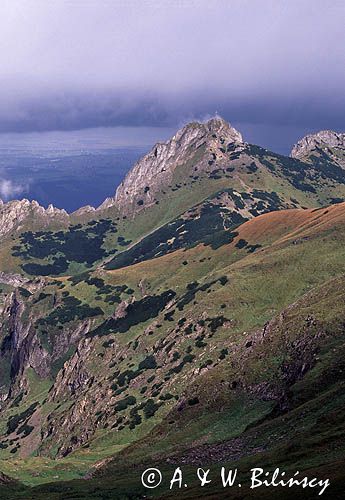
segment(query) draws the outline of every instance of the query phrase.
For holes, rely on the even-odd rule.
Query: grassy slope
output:
[[[188,389],[188,394],[198,394],[201,403],[180,412],[174,411],[144,440],[133,445],[97,473],[94,480],[52,485],[47,488],[41,486],[14,497],[42,499],[48,490],[51,498],[121,498],[121,494],[134,498],[144,493],[140,483],[140,473],[148,466],[158,465],[166,477],[170,477],[175,467],[182,464],[189,487],[185,492],[175,493],[181,498],[228,497],[217,482],[201,492],[195,480],[194,471],[198,465],[210,466],[212,473],[216,474],[218,461],[228,468],[239,467],[243,481],[248,480],[247,471],[252,467],[258,466],[270,469],[279,466],[288,472],[298,470],[321,477],[331,477],[332,483],[328,498],[341,498],[343,449],[345,441],[344,426],[344,345],[342,327],[345,318],[343,307],[345,281],[343,277],[334,279],[308,293],[287,310],[271,322],[265,336],[253,336],[254,345],[249,349],[231,353],[226,367],[219,367],[206,374]],[[273,387],[283,389],[285,407],[279,408],[265,401]],[[281,498],[315,498],[313,491],[290,492],[278,491]],[[240,384],[235,390],[220,388],[221,380],[232,381],[234,376]],[[152,496],[166,495],[168,485],[166,480],[161,488],[152,492]],[[260,379],[271,380],[271,385],[260,391]],[[201,429],[209,444],[197,442]],[[302,358],[293,346],[295,341],[304,350]],[[267,371],[271,371],[271,378],[263,377],[263,359]],[[241,498],[251,498],[249,490],[243,489]],[[275,363],[283,351],[285,362]],[[307,371],[303,367],[305,359],[311,360]],[[275,498],[272,490],[267,493],[267,498]],[[305,322],[312,316],[313,321]],[[168,456],[171,466],[166,462]]]
[[[345,199],[345,177],[328,167],[321,175],[312,165],[284,157],[255,146],[247,145],[239,156],[228,152],[215,161],[213,165],[195,172],[195,164],[201,165],[209,160],[210,152],[203,152],[200,158],[191,151],[188,161],[184,164],[179,165],[175,171],[171,185],[162,187],[155,197],[155,204],[136,213],[135,217],[123,218],[115,207],[96,214],[85,214],[71,219],[73,224],[82,224],[82,230],[88,231],[90,219],[110,219],[116,223],[117,233],[110,231],[106,232],[102,247],[105,251],[112,250],[121,251],[125,248],[116,241],[119,235],[131,244],[166,223],[174,219],[187,210],[220,191],[231,188],[241,192],[251,193],[254,188],[269,193],[275,192],[281,199],[281,207],[313,207],[327,204],[331,198]],[[48,264],[54,260],[52,254],[40,259],[32,256],[24,261],[18,258],[13,258],[11,247],[19,244],[17,232],[1,244],[0,253],[3,271],[21,271],[21,264],[34,263]],[[89,268],[85,263],[72,260],[67,270],[61,273],[67,275],[76,274]],[[28,220],[20,230],[40,230],[38,221]],[[104,260],[105,256],[101,256],[91,263],[94,265]],[[249,170],[251,164],[255,164],[256,171]],[[55,231],[56,227],[44,228]]]
[[[344,347],[343,330],[344,312],[343,307],[345,278],[332,280],[310,292],[270,323],[263,337],[253,337],[253,346],[249,349],[233,353],[225,369],[218,368],[215,372],[206,375],[188,390],[189,395],[198,394],[202,409],[192,408],[170,414],[155,432],[144,440],[130,447],[96,476],[118,473],[126,462],[137,462],[142,464],[138,469],[145,469],[144,464],[163,463],[168,456],[171,463],[184,464],[207,465],[218,462],[227,463],[229,468],[238,466],[243,472],[255,466],[271,468],[279,466],[287,470],[320,470],[328,468],[341,479],[337,464],[344,460],[343,446],[345,442],[344,417]],[[277,408],[266,419],[262,406],[272,390],[283,389],[284,406]],[[239,398],[241,410],[256,407],[256,422],[248,426],[236,406]],[[226,393],[225,386],[220,390],[221,380],[231,381],[235,378],[238,383],[237,389]],[[200,429],[207,437],[208,445],[198,443],[196,429]],[[223,421],[223,436],[215,431],[215,422]],[[263,392],[261,381],[269,382]],[[138,486],[138,478],[133,485],[134,491]],[[246,398],[251,399],[251,403],[246,405]],[[184,496],[189,499],[190,492]]]
[[[231,351],[276,314],[314,287],[344,272],[344,204],[320,210],[291,210],[287,212],[274,212],[245,223],[232,243],[214,250],[209,246],[199,245],[186,251],[180,250],[157,259],[114,271],[96,270],[93,275],[101,278],[110,286],[125,285],[133,290],[132,294],[121,293],[121,301],[133,296],[139,301],[143,293],[156,295],[170,289],[175,290],[177,300],[186,294],[186,284],[197,281],[203,285],[226,275],[228,280],[224,285],[217,283],[197,292],[195,298],[180,311],[175,311],[172,323],[164,319],[165,311],[152,320],[131,327],[124,335],[112,334],[92,340],[93,352],[85,358],[85,366],[104,387],[109,387],[110,366],[115,359],[121,371],[136,367],[147,353],[167,342],[174,342],[182,356],[191,351],[196,358],[163,385],[164,392],[171,392],[183,398],[191,379],[197,378],[198,369],[206,373],[207,385],[212,386],[212,376],[218,381],[218,370],[222,374],[228,362],[227,357],[220,362],[219,357],[223,349]],[[103,246],[105,250],[124,249],[116,240],[119,235],[133,242],[219,191],[230,187],[242,191],[251,191],[253,187],[269,192],[276,191],[285,202],[309,207],[325,204],[330,197],[345,197],[344,183],[322,178],[310,171],[306,181],[317,189],[314,193],[295,186],[300,173],[286,175],[285,169],[294,169],[289,160],[259,148],[254,153],[229,162],[236,170],[232,173],[220,172],[220,178],[211,178],[206,173],[195,179],[186,179],[185,172],[194,165],[182,165],[176,172],[172,185],[158,196],[159,204],[141,212],[132,220],[124,219],[113,208],[98,217],[116,221],[118,233],[107,233]],[[64,459],[55,461],[48,458],[27,456],[36,451],[35,433],[21,440],[23,450],[13,455],[8,448],[1,450],[2,461],[0,469],[31,484],[80,477],[94,462],[117,452],[146,435],[165,418],[175,404],[175,400],[169,400],[161,407],[154,417],[132,430],[126,428],[120,432],[100,428],[90,441],[90,447],[76,451]],[[229,439],[270,412],[272,405],[241,397],[234,409],[217,416],[218,425],[212,428],[213,413],[209,414],[186,431],[185,436],[191,435],[200,445],[204,438],[197,428],[209,428],[208,441]],[[28,393],[16,408],[9,408],[3,416],[4,425],[10,416],[26,410],[32,402],[39,400],[43,425],[47,414],[69,416],[69,406],[74,400],[69,398],[63,403],[46,400],[53,378],[43,382],[40,394],[36,393],[37,381],[27,372]],[[76,284],[62,278],[58,295],[65,291],[93,308],[100,306],[107,317],[117,308],[103,294],[97,296],[97,287],[82,281]],[[203,338],[204,347],[196,347],[197,333],[185,335],[173,329],[184,316],[194,327],[201,317],[217,318],[222,315],[228,320]],[[3,243],[0,252],[2,268],[7,271],[20,270],[21,259],[11,256],[11,247],[19,241],[12,239]],[[141,395],[138,386],[146,384],[151,372],[147,371],[139,380],[126,386],[126,394],[134,394],[139,402],[153,395],[153,383],[149,384],[147,395]],[[56,286],[53,282],[43,290],[52,296],[31,307],[41,316],[49,314]],[[176,365],[162,350],[163,368],[157,373],[160,380]],[[66,274],[75,274],[88,268],[72,262]],[[248,173],[247,166],[254,158],[260,168],[254,173]],[[249,245],[262,245],[255,253],[248,252],[248,246],[238,245],[242,239]],[[70,336],[79,323],[75,321],[65,326]],[[143,335],[143,330],[153,323],[153,335]],[[95,328],[103,319],[97,316],[93,321]],[[109,339],[114,339],[114,346],[102,345]],[[91,394],[86,398],[93,414]],[[83,217],[83,230],[87,228],[87,217]],[[264,373],[264,366],[258,365],[258,373]],[[136,339],[140,348],[133,352]],[[54,447],[47,439],[49,449],[54,452]],[[51,328],[50,336],[60,333]],[[168,439],[165,450],[172,450]],[[231,429],[227,431],[228,421],[232,421]],[[182,186],[175,191],[175,184]]]
[[[193,370],[208,358],[216,362],[221,350],[226,347],[230,352],[256,329],[260,327],[276,313],[314,286],[344,272],[344,205],[337,205],[327,210],[279,212],[265,215],[246,223],[240,228],[238,238],[229,245],[225,245],[214,251],[207,247],[200,246],[184,252],[177,252],[155,260],[155,265],[146,262],[127,268],[109,272],[103,276],[109,284],[126,284],[136,289],[135,293],[139,299],[138,282],[145,281],[149,293],[158,293],[164,289],[173,288],[181,295],[187,283],[193,281],[208,282],[214,277],[226,274],[229,280],[226,285],[212,287],[210,293],[200,292],[196,295],[196,304],[191,303],[174,320],[184,316],[195,322],[206,310],[209,317],[220,314],[220,304],[227,304],[223,313],[231,319],[231,324],[217,330],[191,366]],[[74,453],[65,459],[55,462],[42,458],[22,460],[14,459],[3,461],[3,471],[32,483],[59,478],[77,477],[88,469],[91,463],[118,450],[125,445],[143,436],[162,419],[171,406],[167,404],[158,416],[133,433],[127,431],[118,434],[111,431],[99,431],[97,436],[90,444],[90,449]],[[234,415],[226,411],[221,419],[218,414],[218,427],[209,431],[209,440],[217,440],[231,437],[227,430],[229,420],[234,419],[232,427],[237,432],[243,428],[243,407],[246,415],[245,425],[255,422],[258,417],[262,418],[271,409],[271,405],[249,401],[245,407],[242,398]],[[143,326],[134,327],[124,336],[114,336],[118,345],[127,348],[129,341],[139,336],[141,344],[139,353],[130,360],[119,361],[119,367],[123,369],[136,360],[142,359],[142,352],[151,348],[161,339],[171,336],[171,323],[162,321],[163,327],[150,337],[142,337]],[[93,299],[96,289],[82,282],[74,286],[65,280],[67,290],[92,305],[100,302]],[[93,370],[100,379],[108,371],[107,364],[113,357],[112,348],[101,348],[105,338],[94,342],[94,352],[105,352],[104,362]],[[179,394],[183,394],[191,372],[188,366],[177,379],[167,384],[166,391],[172,383]],[[236,249],[236,242],[243,237],[252,244],[260,242],[264,247],[253,254],[248,254],[245,249]],[[207,371],[207,386],[211,387],[212,377],[218,380],[217,370],[224,370],[228,364],[227,359],[212,370]],[[207,414],[205,420],[188,429],[187,434],[198,440],[197,428],[204,428],[210,425]],[[188,337],[179,341],[178,348],[181,353],[186,352],[188,346],[193,345],[194,340]],[[185,267],[180,266],[182,258],[189,262]],[[133,386],[129,391],[141,397]],[[94,355],[84,363],[94,363]],[[32,400],[24,400],[25,408]],[[102,307],[111,307],[105,303],[101,302]],[[40,476],[36,477],[36,470],[40,470]],[[258,373],[263,369],[258,364]]]

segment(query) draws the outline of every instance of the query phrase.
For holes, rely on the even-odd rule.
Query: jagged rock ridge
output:
[[[306,161],[310,155],[321,151],[331,157],[331,159],[337,163],[340,163],[343,168],[345,168],[345,161],[340,160],[339,153],[342,157],[345,153],[345,133],[339,133],[329,130],[325,130],[312,134],[308,134],[296,143],[292,149],[290,156],[293,158]]]
[[[26,199],[15,200],[5,203],[0,199],[0,237],[3,238],[15,230],[20,230],[24,224],[31,218],[34,224],[38,220],[43,227],[54,221],[64,224],[68,223],[69,219],[69,216],[65,210],[56,208],[50,204],[47,209],[39,205],[38,201],[30,201]]]
[[[222,159],[218,156],[226,156],[220,151],[219,144],[224,145],[224,151],[230,143],[233,151],[240,151],[245,147],[241,133],[220,117],[216,116],[204,123],[194,122],[188,124],[182,128],[169,140],[163,143],[157,143],[150,152],[136,163],[116,190],[115,196],[108,198],[96,209],[90,206],[82,207],[69,216],[65,210],[58,209],[50,205],[45,209],[36,202],[25,199],[11,201],[5,204],[0,198],[0,237],[4,237],[15,230],[20,231],[23,225],[32,218],[39,222],[43,228],[55,221],[63,225],[69,224],[71,215],[76,218],[95,215],[111,207],[115,207],[125,214],[134,214],[144,208],[154,204],[157,192],[169,185],[172,180],[174,173],[178,167],[186,167],[194,155],[193,166],[194,170],[202,171],[209,167],[208,162],[210,155],[217,153],[217,160]],[[291,157],[303,161],[312,162],[315,158],[330,161],[345,169],[345,134],[326,130],[306,136],[296,143],[291,152]]]
[[[137,203],[148,205],[153,203],[155,194],[161,187],[170,184],[174,172],[178,166],[186,164],[190,158],[198,149],[202,147],[211,152],[218,147],[218,140],[226,146],[230,143],[236,143],[240,146],[243,142],[242,135],[226,121],[217,116],[204,123],[194,122],[188,124],[177,132],[169,141],[162,143],[157,143],[150,152],[137,162],[117,189],[114,197],[106,199],[100,207],[101,210],[116,205],[122,212],[126,212]]]

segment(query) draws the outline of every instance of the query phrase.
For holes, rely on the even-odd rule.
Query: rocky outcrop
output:
[[[41,206],[35,201],[30,201],[26,199],[16,200],[5,203],[0,199],[0,238],[3,238],[9,235],[14,231],[19,231],[25,228],[26,223],[35,226],[45,227],[52,223],[57,223],[63,225],[69,224],[69,216],[65,210],[58,209],[49,204],[47,209]]]
[[[6,284],[11,286],[15,288],[21,287],[25,288],[31,292],[37,291],[39,288],[43,286],[45,282],[43,278],[36,278],[32,280],[23,276],[19,274],[9,273],[5,273],[0,270],[0,283]]]
[[[85,360],[90,353],[92,346],[92,340],[83,337],[90,331],[91,325],[91,321],[88,321],[78,327],[73,339],[77,346],[76,351],[69,361],[65,363],[63,367],[58,374],[50,395],[50,399],[54,401],[59,399],[65,397],[66,393],[73,395],[82,390],[92,377],[89,375],[85,365]]]
[[[180,129],[170,140],[164,143],[157,143],[150,152],[137,162],[117,189],[115,196],[104,201],[98,210],[102,210],[115,206],[123,213],[138,211],[143,207],[154,203],[156,193],[171,183],[174,173],[178,167],[187,169],[191,167],[201,170],[208,167],[209,155],[214,151],[219,151],[221,145],[225,151],[228,144],[242,144],[242,135],[228,123],[220,117],[215,117],[205,123],[193,122]]]
[[[32,368],[39,377],[43,379],[50,376],[54,362],[64,357],[71,346],[76,346],[89,330],[93,320],[87,320],[82,323],[61,329],[49,341],[40,335],[36,322],[41,313],[33,310],[31,299],[26,299],[22,297],[20,292],[16,289],[6,297],[0,312],[0,363],[3,367],[3,378],[0,382],[0,401],[6,401],[9,395],[26,384],[24,375],[26,368]],[[25,283],[26,289],[29,284]]]
[[[292,149],[290,156],[295,159],[304,160],[314,152],[318,150],[322,150],[332,156],[332,159],[337,160],[336,151],[345,153],[345,133],[339,133],[329,130],[323,130],[325,131],[320,131],[314,134],[307,135],[296,143]]]
[[[96,211],[95,207],[94,207],[90,205],[87,205],[80,208],[71,214],[72,216],[77,217],[85,215],[91,215]]]
[[[2,472],[0,472],[0,485],[12,485],[19,484],[18,481],[8,476]]]

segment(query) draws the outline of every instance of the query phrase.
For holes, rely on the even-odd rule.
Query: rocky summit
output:
[[[240,133],[220,117],[215,117],[204,123],[193,122],[188,124],[180,130],[168,141],[164,143],[157,143],[149,153],[136,163],[124,180],[117,189],[114,198],[109,198],[101,205],[100,210],[115,205],[121,212],[126,213],[138,205],[137,210],[143,205],[150,206],[155,202],[155,196],[164,186],[168,186],[172,181],[176,169],[186,166],[195,155],[200,155],[199,160],[190,165],[185,175],[195,172],[203,171],[208,166],[204,159],[208,155],[218,155],[220,160],[225,154],[228,146],[241,148],[242,142],[242,137]],[[223,145],[224,152],[219,149],[219,143]]]
[[[159,466],[167,476],[182,464],[191,483],[196,467],[225,467],[246,471],[253,467],[277,467],[331,479],[332,499],[343,492],[345,456],[344,371],[345,271],[345,171],[343,167],[344,135],[323,131],[298,141],[289,158],[248,142],[229,124],[218,116],[204,123],[190,122],[165,143],[159,143],[131,169],[113,196],[96,209],[85,206],[73,214],[25,200],[0,203],[0,494],[7,499],[118,498],[164,498],[164,488],[151,493],[139,481],[145,468]],[[187,498],[225,498],[224,489],[214,481],[207,489]],[[251,498],[251,492],[243,486],[244,498]],[[181,497],[178,489],[170,498]]]
[[[16,200],[5,203],[0,199],[0,237],[4,237],[6,236],[15,230],[19,231],[23,229],[28,222],[34,227],[37,225],[44,227],[55,222],[62,224],[66,224],[69,218],[67,212],[56,208],[51,205],[46,209],[38,204],[36,201],[30,201],[26,199],[21,200]]]
[[[325,130],[316,133],[308,135],[303,138],[296,143],[293,148],[291,152],[291,157],[301,159],[309,154],[314,150],[319,148],[323,148],[326,150],[332,150],[332,148],[338,148],[344,150],[345,148],[345,134],[337,133],[333,131],[329,130]]]
[[[315,134],[307,135],[294,146],[291,152],[291,157],[304,161],[313,163],[320,168],[328,168],[333,170],[334,166],[345,170],[345,133],[337,133],[326,129]]]

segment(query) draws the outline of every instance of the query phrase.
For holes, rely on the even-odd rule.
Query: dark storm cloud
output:
[[[1,5],[0,35],[1,39],[0,68],[0,131],[66,130],[100,126],[176,126],[189,120],[219,113],[232,122],[240,125],[251,134],[272,126],[272,133],[280,127],[290,131],[323,128],[344,129],[345,85],[344,29],[345,3],[341,0],[235,0],[151,0],[84,0],[49,2],[38,0],[4,0]]]

